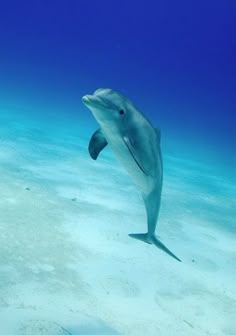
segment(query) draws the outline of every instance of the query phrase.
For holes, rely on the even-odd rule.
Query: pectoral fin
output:
[[[98,129],[92,136],[90,140],[88,149],[91,157],[92,159],[96,160],[101,151],[105,148],[108,143],[107,143],[106,139],[103,134],[101,130],[102,129]]]
[[[148,176],[149,174],[143,163],[143,162],[140,158],[140,156],[135,148],[133,144],[129,138],[125,136],[123,139],[130,153],[138,166],[142,171],[144,174]]]

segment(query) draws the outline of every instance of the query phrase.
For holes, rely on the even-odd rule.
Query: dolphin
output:
[[[182,261],[176,256],[159,240],[155,234],[156,227],[160,206],[162,188],[163,174],[162,156],[160,146],[160,130],[154,128],[144,115],[138,110],[128,98],[111,89],[105,88],[101,88],[95,91],[93,95],[86,95],[82,97],[82,101],[91,111],[96,120],[100,126],[91,137],[88,148],[91,158],[96,160],[102,150],[109,145],[114,154],[127,171],[133,181],[141,191],[146,210],[147,218],[147,233],[139,234],[129,234],[129,236],[147,243],[154,245],[179,261]]]

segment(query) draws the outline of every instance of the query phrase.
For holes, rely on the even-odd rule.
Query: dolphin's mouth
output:
[[[116,108],[115,104],[113,104],[109,101],[104,98],[99,97],[95,95],[86,95],[82,97],[82,102],[88,107],[99,107],[112,109],[116,109]]]
[[[86,104],[87,102],[88,104],[90,100],[88,95],[86,95],[82,97],[82,101]]]
[[[85,105],[89,107],[90,106],[96,107],[97,106],[101,105],[101,104],[98,98],[92,95],[86,95],[82,97],[82,101]]]

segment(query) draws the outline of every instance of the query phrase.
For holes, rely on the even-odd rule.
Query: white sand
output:
[[[236,265],[235,231],[226,228],[235,226],[235,188],[205,166],[164,154],[165,171],[162,204],[157,233],[166,244],[183,262],[178,262],[154,247],[129,238],[128,233],[145,232],[146,224],[145,212],[140,194],[107,148],[97,162],[91,161],[86,149],[92,131],[84,132],[84,125],[70,127],[69,120],[52,124],[43,120],[34,120],[0,110],[0,185],[1,189],[0,218],[0,334],[13,335],[144,335],[172,335],[179,334],[236,335],[236,329]]]

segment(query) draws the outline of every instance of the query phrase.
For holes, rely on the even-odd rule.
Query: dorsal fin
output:
[[[161,130],[158,128],[154,128],[155,130],[158,142],[159,143],[160,143],[161,137]]]

